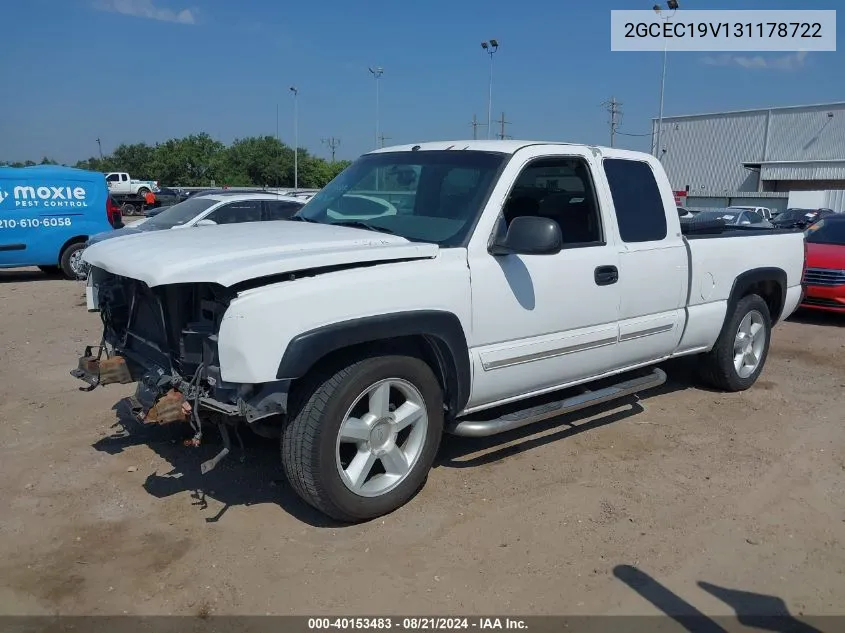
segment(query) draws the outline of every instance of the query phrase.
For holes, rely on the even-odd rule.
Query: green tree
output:
[[[272,136],[249,137],[236,140],[228,147],[204,132],[151,145],[145,143],[121,144],[109,155],[102,157],[90,157],[75,163],[74,167],[97,172],[126,171],[134,178],[157,180],[165,185],[180,186],[207,186],[212,185],[290,187],[294,185],[294,150]],[[349,165],[349,161],[330,162],[310,154],[306,148],[300,148],[297,153],[299,187],[305,188],[321,188]],[[11,166],[35,165],[32,160],[25,163],[11,163]],[[56,164],[53,160],[45,157],[41,164]]]
[[[178,139],[172,139],[156,146],[156,161],[157,173],[155,179],[167,184],[178,186],[206,186],[216,182],[220,183],[219,164],[219,156],[225,147],[222,143],[213,139],[206,132]]]

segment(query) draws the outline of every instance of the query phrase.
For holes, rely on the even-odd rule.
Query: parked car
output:
[[[801,229],[806,228],[820,219],[834,214],[834,210],[825,208],[819,209],[805,209],[791,208],[776,216],[772,223],[777,228],[790,228]]]
[[[204,424],[217,424],[225,448],[200,468],[207,473],[228,453],[230,426],[243,425],[260,435],[281,437],[282,464],[293,489],[308,503],[337,520],[360,521],[388,513],[406,503],[425,482],[444,432],[465,436],[488,436],[662,385],[667,375],[653,365],[672,357],[696,355],[705,380],[722,391],[750,389],[764,369],[774,324],[793,313],[800,300],[805,241],[800,233],[720,226],[724,235],[683,236],[669,181],[660,162],[649,154],[583,145],[502,140],[423,143],[376,150],[357,159],[288,221],[149,233],[132,238],[130,258],[121,240],[106,240],[89,248],[88,308],[101,313],[108,356],[97,346],[87,348],[71,373],[92,386],[139,381],[135,395],[145,422],[192,425],[194,446],[202,440]],[[343,217],[344,201],[380,173],[404,174],[413,203],[407,213],[363,215],[356,201],[352,219]]]
[[[807,255],[806,269],[804,274],[805,294],[801,306],[805,308],[841,313],[845,313],[845,214],[834,214],[818,221],[807,229],[806,233]]]
[[[767,207],[751,206],[743,206],[733,205],[726,208],[731,211],[752,211],[756,213],[761,215],[766,221],[771,221],[774,215],[771,209]]]
[[[102,173],[49,165],[42,165],[20,168],[0,167],[0,268],[35,266],[48,273],[61,273],[68,278],[75,278],[81,263],[81,253],[85,242],[91,235],[103,232],[112,232],[121,225],[121,214],[118,206],[110,196]]]
[[[155,208],[171,206],[187,198],[174,189],[166,187],[160,187],[158,191],[154,192],[155,202]]]
[[[105,232],[94,235],[84,243],[85,249],[104,240],[169,229],[179,229],[200,226],[220,224],[229,224],[290,219],[304,204],[303,200],[263,193],[238,193],[221,193],[193,196],[185,201],[162,209],[161,213],[141,220],[118,230]],[[80,277],[87,276],[89,265],[83,261],[78,272]]]
[[[766,220],[759,212],[752,210],[741,210],[730,208],[720,210],[713,210],[703,211],[695,215],[696,221],[707,221],[722,220],[726,225],[733,226],[748,226],[756,228],[773,228],[773,224]]]

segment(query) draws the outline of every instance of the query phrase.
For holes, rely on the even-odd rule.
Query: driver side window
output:
[[[565,248],[603,244],[601,220],[589,167],[584,159],[573,157],[554,157],[535,160],[528,164],[520,174],[503,207],[503,215],[507,226],[517,216],[537,216],[555,220],[560,227]]]

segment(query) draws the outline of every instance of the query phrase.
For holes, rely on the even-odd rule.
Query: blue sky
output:
[[[282,139],[293,141],[292,83],[299,88],[299,143],[319,155],[329,155],[320,138],[340,137],[339,157],[353,158],[374,146],[375,82],[366,67],[381,65],[381,129],[391,143],[472,137],[471,115],[486,120],[489,61],[480,48],[480,41],[497,37],[501,46],[494,59],[494,120],[504,111],[512,137],[608,144],[608,116],[601,104],[613,95],[624,104],[621,132],[647,134],[658,107],[662,53],[610,52],[610,9],[649,9],[654,0],[523,0],[430,0],[410,2],[391,0],[322,0],[306,2],[270,0],[4,0],[0,16],[5,25],[1,45],[4,95],[0,105],[0,160],[38,160],[44,155],[69,162],[97,154],[96,138],[101,137],[105,153],[121,142],[154,142],[203,130],[226,144],[239,137],[275,133],[278,103]],[[665,115],[845,100],[845,55],[836,53],[762,53],[763,62],[748,63],[755,54],[670,53],[665,102]],[[842,0],[770,0],[766,2],[681,0],[681,10],[730,8],[837,9]],[[648,138],[621,135],[618,146],[649,150]]]

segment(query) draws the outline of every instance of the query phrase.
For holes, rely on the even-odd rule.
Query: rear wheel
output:
[[[712,350],[703,356],[700,371],[701,377],[712,386],[725,391],[733,392],[746,390],[754,384],[762,371],[768,355],[772,328],[770,312],[767,303],[758,295],[748,295],[740,300],[728,316],[728,321]]]
[[[381,356],[360,360],[315,376],[291,411],[292,417],[282,433],[281,445],[284,470],[294,490],[308,503],[333,518],[350,522],[367,520],[391,512],[405,504],[424,484],[437,452],[443,429],[443,398],[440,384],[428,365],[420,359],[404,356]]]
[[[140,187],[137,193],[139,197],[143,198],[151,191],[150,189],[145,187]]]
[[[137,209],[135,205],[127,202],[122,205],[121,210],[122,215],[127,216],[132,216],[136,214]]]
[[[66,247],[61,256],[60,263],[60,267],[63,275],[68,279],[76,280],[84,275],[84,263],[82,259],[82,252],[85,247],[84,242],[77,242],[71,244]]]

